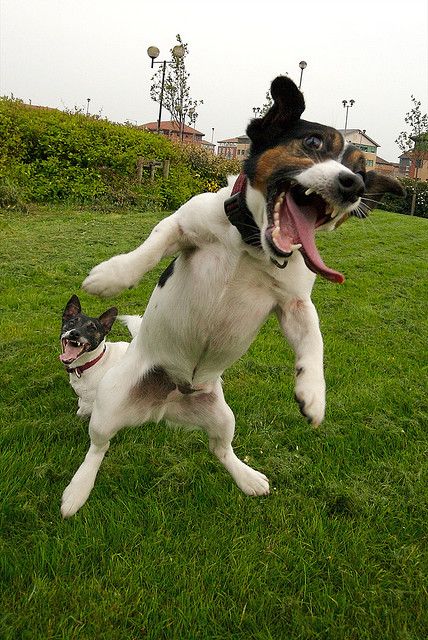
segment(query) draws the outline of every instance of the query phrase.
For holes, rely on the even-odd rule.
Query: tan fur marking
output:
[[[343,165],[355,172],[360,171],[365,171],[366,163],[364,154],[358,148],[352,148],[346,152],[343,158]]]
[[[334,132],[333,138],[332,145],[333,154],[334,158],[338,158],[342,151],[344,146],[344,143],[343,138],[341,134],[337,132]]]
[[[265,151],[261,156],[257,164],[256,174],[253,183],[254,187],[266,195],[267,182],[270,176],[276,172],[284,169],[288,171],[293,169],[300,170],[312,166],[314,161],[302,153],[301,143],[298,140],[287,145],[282,145]]]

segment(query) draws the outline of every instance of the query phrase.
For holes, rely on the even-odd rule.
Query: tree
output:
[[[269,92],[266,92],[266,94],[265,98],[266,102],[261,106],[263,107],[253,107],[252,111],[253,109],[254,116],[260,118],[264,116],[271,107],[273,103],[272,97],[271,96]]]
[[[401,132],[395,142],[399,147],[402,152],[408,154],[411,161],[414,162],[415,168],[414,177],[416,181],[411,206],[411,215],[414,215],[417,201],[418,171],[422,165],[428,151],[428,115],[421,112],[421,102],[411,95],[413,106],[404,119],[409,130]]]
[[[191,98],[190,93],[190,88],[188,82],[190,75],[187,71],[185,65],[185,57],[189,52],[187,43],[183,43],[179,33],[176,37],[178,44],[182,46],[185,55],[181,58],[174,56],[172,48],[171,51],[171,57],[172,61],[167,65],[165,76],[163,92],[163,105],[169,112],[173,120],[179,128],[181,140],[183,137],[183,132],[186,121],[190,125],[194,125],[199,115],[197,111],[198,106],[203,104],[203,100],[196,100]],[[152,85],[150,91],[151,98],[156,102],[160,102],[162,87],[162,81],[163,69],[162,67],[152,76]]]

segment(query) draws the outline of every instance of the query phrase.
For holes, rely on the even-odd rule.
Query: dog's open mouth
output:
[[[83,353],[89,349],[89,343],[70,340],[63,338],[61,339],[62,353],[59,357],[61,361],[65,364],[70,364],[76,360]]]
[[[336,283],[343,283],[345,277],[340,273],[326,266],[319,253],[315,243],[315,230],[333,219],[335,212],[333,206],[328,203],[319,195],[298,185],[277,190],[274,198],[269,198],[268,217],[269,224],[266,230],[266,239],[274,253],[280,257],[289,257],[293,251],[300,250],[307,266],[310,270]]]

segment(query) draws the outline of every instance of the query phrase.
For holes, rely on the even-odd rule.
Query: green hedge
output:
[[[386,194],[378,208],[389,211],[393,211],[404,214],[410,215],[411,209],[412,198],[416,189],[416,202],[415,215],[419,217],[428,218],[428,182],[417,181],[410,178],[400,178],[400,181],[406,190],[406,194],[405,198],[397,197],[390,194]]]
[[[129,126],[117,124],[99,118],[61,112],[57,110],[33,108],[19,101],[0,98],[0,207],[25,207],[27,203],[77,203],[103,207],[136,205],[143,208],[175,209],[192,196],[205,190],[215,190],[226,184],[226,174],[239,172],[240,165],[214,156],[200,147],[194,150],[174,143],[164,137]],[[147,162],[171,159],[170,177],[163,179],[162,170],[157,170],[154,182],[150,181],[149,170],[144,170],[141,185],[137,182],[136,167],[138,157],[143,157]]]

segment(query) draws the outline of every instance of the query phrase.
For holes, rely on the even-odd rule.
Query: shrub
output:
[[[201,190],[215,192],[220,188],[227,185],[227,175],[236,174],[240,172],[241,168],[241,163],[237,160],[230,160],[214,155],[209,151],[198,145],[186,145],[182,150],[183,156],[195,173],[200,182]]]
[[[218,158],[201,148],[189,148],[172,142],[166,138],[131,126],[112,123],[96,117],[66,113],[53,109],[35,108],[16,100],[1,98],[0,103],[0,206],[16,206],[23,202],[53,203],[62,202],[85,204],[106,208],[117,206],[138,206],[143,208],[168,209],[176,208],[195,194],[206,190],[215,191],[226,183],[226,173],[239,172],[239,164]],[[138,157],[143,157],[146,163],[171,159],[170,176],[164,179],[161,170],[157,171],[153,183],[148,171],[144,169],[141,184],[137,181],[136,168]]]
[[[391,194],[386,194],[378,208],[386,210],[393,211],[404,214],[410,215],[412,199],[415,189],[417,194],[416,201],[415,215],[424,218],[428,218],[428,182],[417,181],[410,178],[400,178],[400,181],[406,190],[406,194],[405,198],[398,197]]]

